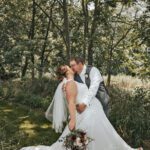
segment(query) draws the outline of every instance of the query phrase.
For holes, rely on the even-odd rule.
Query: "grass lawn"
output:
[[[50,122],[47,121],[44,116],[44,112],[38,109],[30,109],[26,106],[14,103],[9,103],[4,101],[0,101],[0,150],[17,150],[20,148],[24,146],[33,145],[39,145],[43,144],[44,145],[51,145],[59,136],[59,134],[56,134],[52,128]]]

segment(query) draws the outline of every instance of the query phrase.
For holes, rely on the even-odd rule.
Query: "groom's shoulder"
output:
[[[92,69],[94,71],[100,72],[100,71],[97,67],[93,66]]]
[[[98,71],[100,70],[96,67],[92,65],[86,65],[86,67],[92,70],[96,70]]]
[[[95,72],[100,73],[100,70],[96,67],[92,65],[86,65],[87,69],[86,71],[90,73],[90,72],[97,73]]]

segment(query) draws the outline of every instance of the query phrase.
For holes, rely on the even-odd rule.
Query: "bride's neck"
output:
[[[66,76],[67,80],[75,79],[73,78],[75,77],[71,74],[69,74]]]

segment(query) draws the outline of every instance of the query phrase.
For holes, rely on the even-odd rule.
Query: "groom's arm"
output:
[[[89,92],[88,93],[83,101],[83,103],[87,105],[88,107],[90,102],[96,95],[99,87],[99,85],[101,81],[102,83],[103,79],[100,72],[96,67],[92,67],[91,71],[89,76],[90,76],[91,83],[89,88]]]

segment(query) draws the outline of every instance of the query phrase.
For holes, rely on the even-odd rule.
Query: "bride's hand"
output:
[[[78,112],[78,113],[82,113],[86,108],[87,107],[83,102],[82,104],[78,104],[77,103],[76,108]]]
[[[70,131],[74,130],[75,128],[75,121],[74,120],[70,120],[69,123],[69,127]]]

